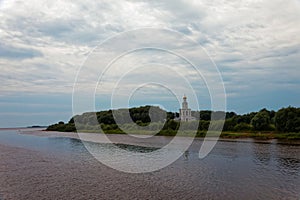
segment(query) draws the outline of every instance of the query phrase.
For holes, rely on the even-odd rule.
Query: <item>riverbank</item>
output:
[[[300,133],[286,133],[268,132],[248,132],[244,133],[240,132],[222,132],[221,136],[219,137],[224,138],[253,138],[263,140],[277,139],[284,140],[300,140]]]
[[[257,139],[262,140],[278,139],[283,140],[300,140],[300,133],[285,133],[272,131],[272,132],[265,131],[263,132],[255,132],[253,131],[241,132],[223,131],[220,136],[218,132],[210,131],[208,135],[207,134],[207,131],[198,131],[196,136],[194,132],[188,131],[184,131],[180,133],[177,133],[177,131],[171,130],[161,130],[160,132],[155,135],[160,136],[191,136],[196,137],[203,138],[207,135],[207,136],[212,137],[218,137],[228,139],[249,138]],[[99,129],[93,130],[81,130],[77,132],[94,133],[119,134],[125,134],[122,130],[118,129],[112,130],[107,130],[103,131]],[[145,131],[140,130],[132,131],[131,129],[130,133],[136,135],[153,135],[153,131]]]
[[[172,140],[173,136],[166,135],[162,135],[156,136],[149,138],[151,136],[142,134],[134,135],[136,137],[132,137],[126,134],[113,133],[107,134],[91,132],[67,132],[47,131],[39,129],[23,129],[18,133],[25,134],[47,137],[64,137],[69,138],[80,139],[89,142],[109,143],[113,142],[134,145],[139,145],[155,147],[160,147],[164,145]],[[300,145],[300,140],[296,139],[283,139],[277,135],[277,139],[273,133],[262,133],[258,137],[249,135],[249,133],[226,133],[221,133],[221,137],[214,137],[216,136],[207,137],[206,140],[215,140],[227,142],[257,143],[276,144],[285,144]],[[203,141],[205,137],[195,137],[196,140]],[[147,143],[143,143],[142,138],[147,138]],[[179,137],[185,138],[188,137],[187,135]],[[108,141],[106,136],[109,136],[110,141]],[[267,138],[265,134],[269,134]]]

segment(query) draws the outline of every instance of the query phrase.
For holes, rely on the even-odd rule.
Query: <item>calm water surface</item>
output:
[[[170,166],[155,172],[142,174],[129,174],[111,169],[100,163],[89,154],[80,140],[60,137],[43,137],[21,134],[16,130],[1,130],[0,135],[0,147],[2,144],[0,175],[0,199],[31,199],[35,198],[48,199],[172,199],[300,199],[300,145],[286,145],[273,143],[269,144],[250,142],[219,142],[211,153],[205,158],[200,160],[197,155],[202,142],[199,138],[195,141],[192,146],[183,156]],[[156,149],[151,147],[151,143],[143,144],[147,149],[140,146],[123,144],[122,141],[118,141],[120,147],[132,151],[146,152]],[[108,144],[99,144],[89,143],[94,148],[114,148]],[[156,140],[168,140],[164,137],[157,137]]]

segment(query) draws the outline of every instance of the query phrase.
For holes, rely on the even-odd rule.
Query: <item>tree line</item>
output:
[[[80,130],[86,130],[97,131],[101,128],[104,132],[122,133],[122,131],[117,124],[121,124],[127,127],[127,129],[133,129],[139,127],[144,127],[148,126],[149,130],[156,130],[160,127],[162,127],[162,131],[158,135],[161,133],[165,134],[169,133],[173,133],[177,131],[180,125],[185,126],[192,131],[193,127],[198,127],[198,131],[207,131],[213,115],[214,121],[213,125],[217,126],[223,123],[221,120],[225,118],[223,129],[223,131],[244,132],[253,132],[262,131],[271,132],[275,131],[284,133],[293,132],[300,133],[300,108],[291,107],[282,108],[277,111],[269,110],[265,108],[259,111],[240,115],[234,112],[212,111],[207,110],[199,111],[192,111],[192,115],[198,120],[194,121],[181,123],[174,119],[180,116],[178,112],[167,112],[156,106],[142,106],[128,109],[111,110],[96,112],[87,112],[80,115],[73,116],[68,123],[61,122],[49,126],[46,130],[53,131],[64,131],[69,132],[76,131],[76,128]],[[133,122],[140,126],[134,126],[132,122]]]

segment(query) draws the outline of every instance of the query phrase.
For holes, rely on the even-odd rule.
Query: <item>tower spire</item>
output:
[[[185,121],[185,122],[189,121],[193,121],[195,120],[194,116],[193,118],[191,114],[191,110],[188,106],[187,98],[185,94],[184,93],[182,105],[181,109],[179,109],[179,113],[180,113],[179,117],[180,121]]]

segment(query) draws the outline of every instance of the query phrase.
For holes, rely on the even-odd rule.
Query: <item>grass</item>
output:
[[[220,138],[234,139],[243,138],[253,138],[263,140],[275,139],[290,140],[300,140],[300,133],[289,133],[269,132],[222,132],[220,136]],[[189,131],[185,131],[178,133],[176,131],[172,130],[162,130],[157,134],[155,135],[162,136],[193,136],[196,134],[193,132]],[[196,135],[196,137],[200,137],[198,138],[205,137],[206,135],[209,137],[216,137],[220,135],[218,134],[220,133],[211,131],[208,136],[206,132],[207,131],[198,131]],[[142,131],[138,130],[137,131],[133,131],[129,132],[132,134],[141,135],[154,135],[152,131]],[[116,130],[105,130],[104,133],[109,134],[125,134],[124,132],[118,129]],[[99,129],[97,130],[78,130],[78,132],[91,133],[103,133],[103,131]]]
[[[265,140],[274,139],[279,139],[296,140],[300,140],[300,133],[287,133],[269,132],[249,132],[245,133],[237,132],[222,132],[221,137],[222,138],[233,138],[231,139],[238,138],[252,138]]]

